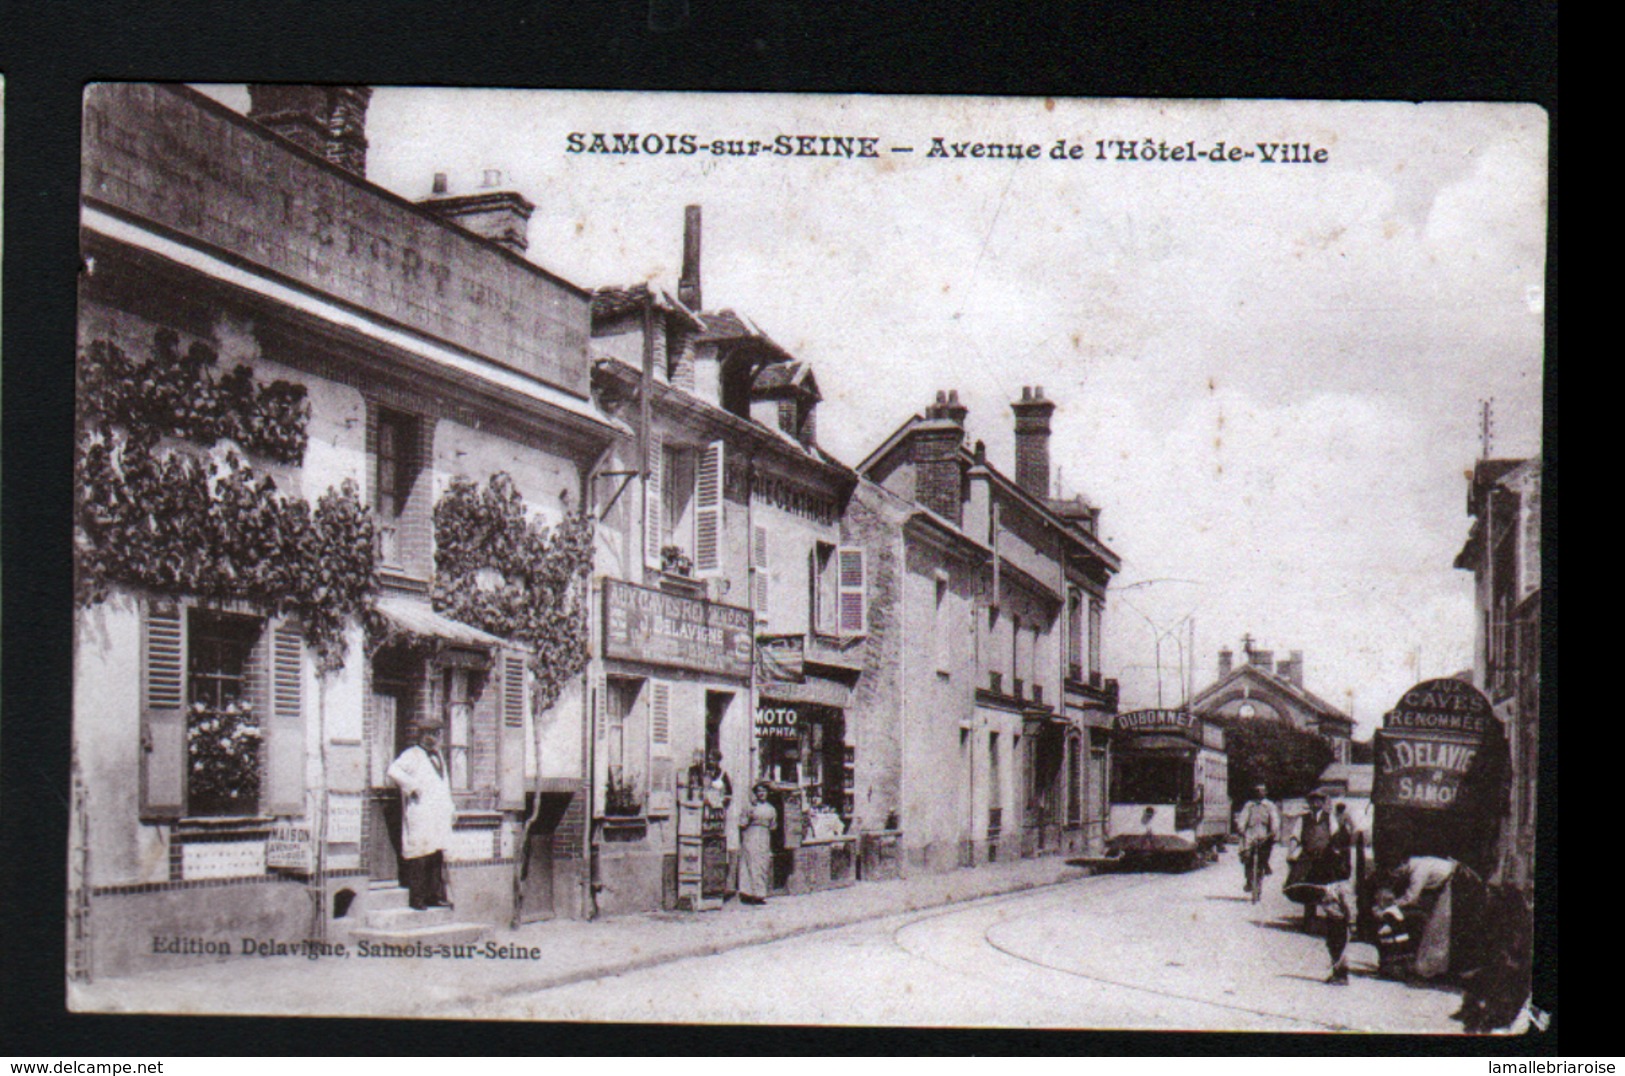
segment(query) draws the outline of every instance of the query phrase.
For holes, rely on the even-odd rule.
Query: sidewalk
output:
[[[134,976],[69,984],[69,1006],[76,1011],[262,1015],[341,1015],[481,1017],[484,1001],[633,971],[676,960],[708,955],[868,920],[1076,880],[1089,873],[1058,856],[867,884],[801,896],[776,898],[761,908],[730,902],[719,911],[699,914],[661,912],[588,922],[560,920],[490,933],[492,945],[539,950],[539,960],[490,957],[486,946],[465,959],[249,957]]]

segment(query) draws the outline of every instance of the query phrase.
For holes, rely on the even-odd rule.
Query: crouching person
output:
[[[1357,900],[1354,884],[1346,879],[1326,883],[1317,907],[1327,920],[1324,938],[1331,966],[1326,982],[1332,985],[1347,985],[1349,980],[1348,947],[1353,938],[1357,922]]]

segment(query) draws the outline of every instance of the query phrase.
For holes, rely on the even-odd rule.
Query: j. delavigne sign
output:
[[[751,675],[752,648],[751,615],[747,609],[703,601],[610,580],[604,584],[604,652],[607,657],[711,672],[746,679]]]

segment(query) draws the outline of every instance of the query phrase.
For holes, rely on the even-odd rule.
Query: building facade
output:
[[[885,810],[870,794],[880,756],[869,747],[868,717],[854,705],[864,670],[854,652],[868,632],[870,580],[865,549],[844,544],[842,522],[858,476],[818,447],[816,422],[821,395],[814,373],[744,316],[730,310],[704,310],[700,295],[700,209],[690,206],[685,221],[683,277],[675,297],[647,285],[598,289],[593,304],[594,393],[602,408],[629,426],[595,484],[601,518],[594,591],[599,638],[589,679],[595,708],[593,840],[598,908],[604,915],[685,904],[679,867],[681,801],[707,756],[718,756],[733,798],[712,835],[737,858],[737,820],[754,781],[767,780],[780,821],[773,835],[775,891],[800,892],[855,881],[859,833],[884,827]],[[707,894],[726,891],[725,862],[706,859]]]
[[[457,818],[448,854],[456,920],[428,925],[465,937],[486,925],[583,912],[586,895],[581,678],[539,708],[531,649],[443,613],[448,580],[437,564],[437,511],[455,488],[512,488],[529,520],[557,529],[590,498],[589,473],[622,432],[589,402],[590,293],[521,259],[513,248],[365,181],[365,87],[253,87],[250,119],[181,87],[101,83],[86,90],[82,181],[81,464],[78,528],[83,586],[75,649],[72,945],[74,972],[87,976],[232,954],[240,937],[331,942],[412,927],[399,883],[400,797],[383,772],[422,723],[441,723]],[[496,571],[480,578],[498,595],[515,582]]]
[[[859,466],[865,479],[852,520],[890,521],[893,549],[876,575],[887,580],[876,619],[895,624],[901,641],[891,647],[900,762],[900,820],[908,863],[935,870],[1045,853],[1099,850],[1104,842],[1110,720],[1116,709],[1116,686],[1099,668],[1100,634],[1107,587],[1120,562],[1096,535],[1098,511],[1079,498],[1062,501],[1049,497],[1048,436],[1053,403],[1030,387],[1016,404],[1017,479],[992,466],[982,443],[966,444],[966,409],[954,393],[939,393],[935,402],[903,424]],[[875,542],[884,544],[888,527],[875,523]]]
[[[1541,461],[1533,460],[1479,460],[1470,476],[1467,509],[1474,522],[1453,566],[1473,573],[1476,624],[1472,682],[1489,698],[1502,725],[1508,747],[1509,784],[1496,879],[1530,890],[1533,882],[1540,714],[1541,548]]]
[[[1235,654],[1226,646],[1218,654],[1218,679],[1195,694],[1190,705],[1193,711],[1205,717],[1220,719],[1261,719],[1285,721],[1298,729],[1318,734],[1333,746],[1333,763],[1352,763],[1354,720],[1308,689],[1304,683],[1304,652],[1293,650],[1285,660],[1275,660],[1274,652],[1256,648],[1250,635],[1243,639],[1240,665],[1234,663]]]

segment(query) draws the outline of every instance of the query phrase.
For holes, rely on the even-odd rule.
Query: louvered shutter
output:
[[[672,683],[653,679],[650,692],[649,797],[647,810],[650,815],[671,815],[674,806],[673,765],[671,754],[672,696]]]
[[[594,816],[601,816],[603,812],[603,802],[607,786],[608,764],[608,688],[607,679],[602,672],[595,672],[590,675],[589,703],[594,730],[593,759],[593,782],[589,805]]]
[[[755,525],[752,530],[751,551],[750,555],[754,578],[754,606],[757,619],[762,622],[768,619],[770,610],[770,578],[769,535],[767,527],[763,525]]]
[[[859,635],[867,632],[867,603],[865,550],[855,547],[841,547],[837,551],[839,633],[843,635]]]
[[[695,487],[696,519],[695,548],[695,574],[703,576],[720,574],[722,570],[721,544],[724,520],[724,499],[723,495],[725,454],[723,441],[713,441],[701,452]]]
[[[303,640],[299,625],[290,621],[275,621],[268,633],[269,706],[262,725],[265,777],[261,800],[261,813],[286,816],[298,816],[304,814],[305,758],[305,728],[302,702]]]
[[[526,672],[524,655],[506,650],[499,659],[500,683],[500,701],[498,779],[499,807],[509,810],[524,809],[525,787],[525,738]]]
[[[661,551],[664,541],[662,518],[664,508],[663,495],[664,446],[660,435],[650,432],[647,450],[647,464],[648,474],[644,484],[644,509],[643,526],[645,564],[652,569],[660,569],[662,560]]]
[[[808,620],[809,632],[814,634],[822,632],[824,628],[824,615],[822,607],[819,565],[819,546],[816,542],[808,551],[808,574],[809,596],[808,605],[809,615]]]
[[[185,686],[186,652],[185,609],[173,603],[152,602],[147,606],[143,635],[142,686],[143,704],[140,737],[140,814],[143,819],[175,819],[184,814],[186,803],[186,695]]]

